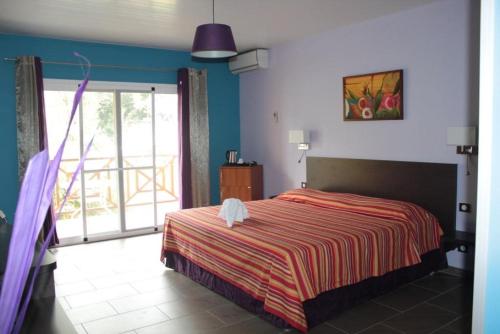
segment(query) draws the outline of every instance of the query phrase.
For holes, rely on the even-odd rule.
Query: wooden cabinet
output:
[[[263,198],[263,170],[262,165],[257,165],[253,166],[224,166],[220,167],[220,196],[221,202],[227,198],[237,198],[243,201],[259,200]]]

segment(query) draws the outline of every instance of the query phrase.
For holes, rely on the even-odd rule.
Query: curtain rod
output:
[[[177,68],[166,68],[144,67],[140,67],[120,65],[102,64],[91,64],[91,67],[96,68],[100,68],[121,69],[135,71],[159,72],[174,72],[178,70]],[[58,65],[69,66],[82,66],[81,63],[72,62],[50,61],[44,61],[40,61],[44,64]],[[11,62],[15,62],[18,60],[15,58],[3,58],[4,61]]]

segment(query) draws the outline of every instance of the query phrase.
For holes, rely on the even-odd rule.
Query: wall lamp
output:
[[[449,145],[456,146],[456,154],[462,154],[467,155],[467,168],[466,175],[470,175],[469,164],[472,155],[477,155],[478,153],[476,127],[449,127],[447,130],[447,144]]]
[[[309,132],[305,130],[289,130],[289,143],[298,145],[298,150],[303,152],[302,153],[297,163],[301,163],[302,160],[305,155],[307,150],[309,150]]]

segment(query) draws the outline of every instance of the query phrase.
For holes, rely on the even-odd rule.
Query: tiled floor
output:
[[[94,334],[131,333],[141,334],[160,333],[197,333],[220,334],[227,333],[242,334],[295,333],[295,330],[280,330],[189,279],[163,266],[160,261],[161,234],[144,236],[55,249],[58,262],[55,279],[58,299],[72,321],[78,333]],[[402,287],[388,294],[369,301],[343,313],[310,331],[311,334],[368,333],[374,334],[391,333],[470,333],[472,288],[470,280],[448,272],[437,273]]]

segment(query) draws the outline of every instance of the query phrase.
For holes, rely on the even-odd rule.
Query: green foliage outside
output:
[[[122,121],[126,122],[129,121],[139,121],[147,119],[151,117],[150,110],[148,110],[148,101],[152,96],[148,93],[124,93],[120,95],[121,101],[121,109]],[[114,106],[113,96],[106,94],[104,98],[100,99],[99,106],[97,110],[98,120],[98,128],[109,137],[113,137],[115,132],[115,125],[113,105]],[[134,96],[138,97],[138,103],[134,100]]]

